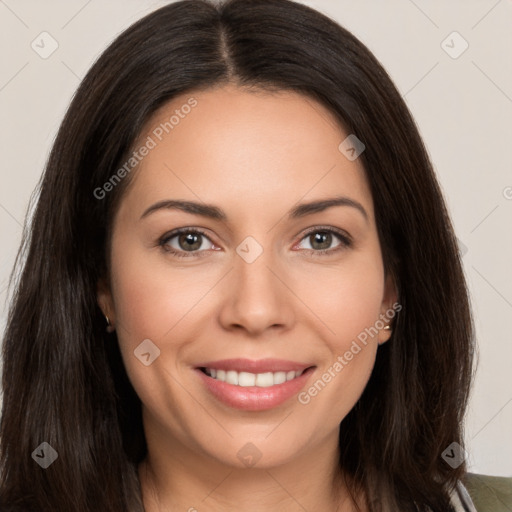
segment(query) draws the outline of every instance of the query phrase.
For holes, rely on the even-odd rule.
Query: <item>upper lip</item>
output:
[[[233,370],[239,372],[245,372],[257,374],[260,373],[286,371],[302,371],[312,366],[311,364],[306,364],[287,360],[267,358],[268,359],[253,360],[238,358],[236,359],[229,359],[205,362],[198,365],[197,368],[210,368],[228,371]]]

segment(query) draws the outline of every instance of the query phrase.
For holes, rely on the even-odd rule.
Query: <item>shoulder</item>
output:
[[[500,477],[468,473],[464,478],[462,482],[463,486],[469,495],[477,512],[508,512],[512,511],[512,477]]]

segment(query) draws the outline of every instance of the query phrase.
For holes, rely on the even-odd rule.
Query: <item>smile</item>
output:
[[[206,392],[213,398],[232,408],[249,411],[262,411],[272,409],[284,404],[303,389],[315,371],[317,366],[280,359],[274,359],[252,360],[239,358],[213,361],[204,361],[195,367],[195,372],[202,383]]]
[[[280,384],[294,379],[301,376],[305,370],[284,372],[286,371],[258,373],[257,374],[243,371],[238,372],[233,370],[228,371],[214,368],[200,368],[204,373],[215,380],[242,387],[256,387],[265,388]]]

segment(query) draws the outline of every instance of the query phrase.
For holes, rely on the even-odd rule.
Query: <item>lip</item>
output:
[[[240,372],[259,373],[287,371],[302,371],[314,365],[295,362],[287,360],[267,358],[268,359],[253,360],[238,358],[236,359],[229,359],[205,362],[197,365],[197,368],[210,368],[219,369],[227,371],[232,370]]]
[[[272,409],[284,403],[299,392],[305,385],[317,367],[313,365],[307,365],[290,361],[271,359],[256,361],[244,359],[231,359],[222,361],[208,362],[200,365],[195,370],[208,392],[224,404],[236,409],[248,411],[262,411]],[[215,379],[205,374],[201,369],[205,367],[225,370],[246,371],[252,373],[259,373],[283,371],[299,371],[304,370],[303,374],[298,377],[280,384],[264,388],[255,386],[243,387],[226,383]]]

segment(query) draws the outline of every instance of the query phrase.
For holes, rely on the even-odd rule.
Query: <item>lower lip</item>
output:
[[[315,367],[310,367],[300,376],[284,383],[267,387],[257,387],[255,386],[243,387],[226,383],[208,376],[203,371],[196,369],[197,372],[209,391],[220,401],[229,406],[237,409],[251,411],[261,411],[274,408],[282,404],[300,391],[313,371]]]

